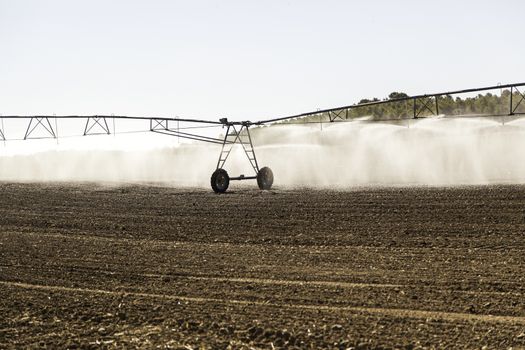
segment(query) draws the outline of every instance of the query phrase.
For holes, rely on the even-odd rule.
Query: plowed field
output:
[[[206,189],[181,189],[152,186],[106,186],[91,184],[6,184],[0,184],[0,348],[41,347],[56,348],[209,348],[213,349],[286,348],[374,349],[387,348],[472,348],[517,349],[525,347],[525,186],[492,186],[445,188],[363,188],[345,192],[309,190],[278,190],[262,192],[247,186],[219,196]]]

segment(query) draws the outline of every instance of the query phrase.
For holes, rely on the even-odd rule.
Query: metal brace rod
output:
[[[512,87],[511,89],[511,108],[510,115],[514,115],[516,111],[520,105],[525,99],[525,95],[516,87],[514,87],[514,88],[520,97],[520,98],[517,104],[513,107],[512,97],[513,95]]]
[[[171,136],[176,136],[181,138],[199,141],[218,144],[222,144],[222,139],[217,139],[200,135],[180,132],[172,129],[164,130],[154,129],[156,130],[151,130],[152,132]]]
[[[228,144],[230,145],[230,148],[226,151],[226,155],[223,160],[222,157],[224,153],[224,146],[219,157],[218,168],[222,168],[226,162],[230,154],[233,147],[237,142],[237,141],[240,137],[240,133],[241,133],[244,127],[242,124],[241,127],[238,131],[235,127],[235,125],[231,125],[231,127],[233,130],[234,134],[230,134],[229,129],[230,131],[230,124],[229,126],[228,124],[227,132],[225,136],[225,141],[224,145]],[[235,137],[233,141],[227,142],[227,137],[234,135]]]
[[[186,136],[195,137],[200,139],[204,141],[206,140],[217,143],[217,142],[222,143],[222,139],[195,134],[183,132],[173,129],[168,129],[164,131],[166,131],[171,133],[175,136]]]
[[[220,163],[221,165],[222,154],[223,156],[225,146],[227,142],[227,140],[229,133],[230,127],[234,126],[229,124],[227,126],[226,133],[224,139],[222,143],[221,152],[218,160],[216,169],[217,169],[221,168]],[[224,164],[225,160],[223,163]],[[228,153],[229,155],[229,152]]]
[[[2,139],[2,141],[6,141],[6,140],[4,132],[4,121],[2,117],[0,117],[0,123],[1,121],[0,128],[0,136]]]
[[[252,144],[251,137],[247,126],[245,126],[246,132],[247,132],[249,141],[250,149],[248,150],[244,142],[242,141],[241,137],[242,127],[241,126],[241,130],[238,135],[239,141],[250,163],[256,174],[257,174],[259,170],[256,159]],[[250,158],[249,152],[253,154],[253,158]]]

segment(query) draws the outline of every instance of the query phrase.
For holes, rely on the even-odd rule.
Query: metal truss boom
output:
[[[153,117],[143,116],[135,116],[113,115],[62,115],[58,116],[40,115],[34,115],[30,116],[26,115],[7,115],[5,116],[0,116],[0,118],[8,119],[41,118],[71,119],[99,118],[113,118],[118,119],[141,120],[149,120],[153,119],[166,121],[170,121],[189,122],[196,123],[209,124],[222,125],[223,123],[219,121],[203,120],[199,119],[179,118],[159,117],[151,116]]]
[[[181,122],[193,123],[198,124],[198,126],[182,128],[185,129],[199,129],[203,128],[224,126],[224,122],[198,119],[182,118],[156,117],[148,117],[104,115],[65,115],[57,116],[35,115],[31,116],[15,115],[0,115],[0,140],[4,141],[15,140],[15,139],[6,139],[3,125],[4,119],[9,120],[30,120],[24,136],[23,140],[45,138],[59,138],[56,129],[56,121],[66,119],[85,119],[86,121],[82,136],[112,134],[107,121],[108,118],[114,119],[133,120],[142,120],[150,122],[150,131],[179,137],[187,139],[222,144],[222,138],[213,138],[193,133],[182,132],[179,128],[175,129],[169,128],[169,122],[176,122],[177,126]],[[49,136],[32,136],[37,128],[42,129]],[[49,119],[55,119],[55,129],[52,125]]]
[[[0,116],[2,123],[0,130],[0,139],[4,141],[8,140],[5,136],[5,130],[3,126],[4,119],[29,119],[29,124],[23,139],[35,138],[43,138],[37,137],[31,136],[37,127],[43,129],[48,136],[43,137],[57,138],[56,121],[63,119],[86,119],[86,122],[83,135],[111,134],[106,118],[129,120],[142,120],[149,121],[149,131],[187,139],[224,145],[234,144],[239,141],[220,137],[210,137],[197,133],[180,131],[179,123],[183,122],[207,125],[194,127],[195,129],[207,127],[221,126],[230,128],[237,125],[249,135],[248,127],[255,125],[260,125],[304,117],[326,114],[330,122],[349,119],[349,110],[405,101],[408,109],[408,103],[412,102],[412,113],[411,118],[417,119],[424,113],[438,116],[440,112],[440,98],[445,96],[510,88],[509,115],[522,114],[517,108],[524,105],[525,95],[522,91],[525,83],[497,85],[484,87],[450,91],[438,93],[417,95],[379,101],[375,101],[321,110],[282,117],[262,120],[254,122],[248,121],[229,121],[225,118],[215,121],[202,119],[182,118],[174,118],[151,116],[99,115],[70,115],[54,116],[38,115],[28,116],[14,115]],[[170,127],[170,122],[177,122],[177,128]],[[50,118],[55,118],[55,129],[51,123]],[[101,129],[103,132],[93,132],[94,128]]]
[[[405,101],[413,101],[413,118],[418,118],[423,110],[427,110],[435,115],[439,115],[439,97],[443,96],[463,94],[468,93],[511,88],[511,93],[510,110],[509,115],[515,114],[518,107],[525,98],[525,97],[517,87],[524,87],[525,83],[518,83],[514,84],[510,84],[490,86],[479,88],[464,89],[438,93],[417,95],[392,99],[362,103],[327,109],[320,110],[282,117],[263,120],[253,123],[259,125],[292,119],[322,114],[327,114],[331,123],[338,118],[343,120],[342,115],[343,111],[347,111],[353,109]],[[513,105],[513,95],[514,91],[518,92],[520,98],[516,105]],[[431,107],[433,99],[435,106]],[[348,118],[348,113],[345,117]]]

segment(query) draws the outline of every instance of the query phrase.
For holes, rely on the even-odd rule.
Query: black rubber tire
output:
[[[217,193],[225,193],[228,188],[230,180],[228,173],[223,169],[218,169],[212,174],[211,179],[211,186],[214,192]]]
[[[272,186],[274,179],[273,173],[271,169],[268,167],[264,167],[259,170],[259,171],[257,175],[257,181],[258,187],[262,190],[270,190]]]

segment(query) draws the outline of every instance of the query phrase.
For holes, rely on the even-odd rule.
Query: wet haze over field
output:
[[[525,121],[521,119],[466,118],[462,119],[430,118],[398,122],[371,122],[364,120],[348,123],[313,124],[297,125],[280,125],[251,129],[260,166],[271,166],[276,178],[275,187],[307,186],[323,188],[333,187],[344,188],[365,185],[452,185],[498,183],[525,183],[525,165],[522,161],[522,151],[525,147]],[[181,141],[174,137],[149,133],[141,134],[79,137],[54,140],[11,141],[0,147],[0,181],[90,181],[113,182],[158,182],[175,186],[209,186],[209,178],[216,164],[221,146]],[[251,173],[243,153],[237,150],[226,164],[226,170],[233,176]],[[205,133],[219,136],[226,129],[216,128]]]

